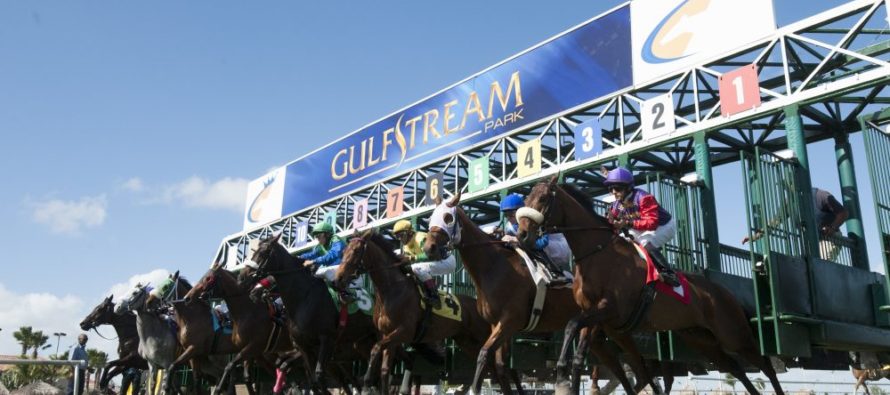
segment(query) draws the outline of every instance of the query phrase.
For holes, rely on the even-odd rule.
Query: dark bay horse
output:
[[[616,329],[628,322],[640,299],[646,276],[646,263],[637,253],[631,243],[618,236],[607,220],[594,212],[591,199],[570,185],[558,185],[555,178],[537,184],[526,199],[526,206],[534,211],[542,224],[526,216],[520,219],[519,239],[525,244],[533,242],[541,230],[564,233],[576,259],[576,277],[573,285],[574,299],[583,311],[567,325],[564,347],[572,342],[579,326],[601,325],[607,329]],[[772,366],[767,358],[759,354],[756,341],[743,309],[729,291],[699,275],[687,275],[691,300],[688,305],[669,297],[656,297],[637,329],[643,331],[677,331],[687,344],[702,353],[721,369],[734,375],[751,394],[758,394],[757,389],[747,377],[741,365],[727,353],[736,353],[767,375],[776,393],[781,394],[782,390]]]
[[[287,312],[289,334],[295,347],[303,352],[306,357],[316,367],[310,379],[315,390],[321,392],[327,392],[326,374],[329,362],[333,359],[340,360],[367,360],[371,349],[376,340],[376,331],[369,316],[361,312],[348,315],[345,326],[340,327],[340,316],[324,280],[315,277],[310,269],[303,266],[304,260],[290,255],[283,245],[279,243],[280,233],[260,242],[252,257],[252,261],[257,263],[257,269],[250,281],[250,287],[260,279],[270,275],[274,276]]]
[[[257,361],[274,375],[275,369],[276,354],[288,354],[290,358],[299,357],[284,328],[277,328],[266,303],[253,301],[249,295],[249,291],[240,286],[234,274],[225,269],[216,263],[184,297],[187,304],[194,299],[223,298],[228,306],[232,325],[232,335],[231,340],[237,352],[226,366],[217,388],[228,388],[228,381],[231,377],[231,370],[242,361]],[[252,394],[256,390],[249,384],[248,389]]]
[[[415,281],[406,275],[401,267],[404,263],[393,251],[394,247],[378,233],[369,231],[350,240],[337,273],[335,282],[341,290],[360,274],[367,273],[375,286],[374,323],[381,336],[371,351],[369,363],[364,379],[364,388],[369,389],[379,368],[382,389],[389,388],[389,371],[394,353],[404,345],[415,343],[433,343],[452,337],[463,352],[475,357],[482,344],[490,335],[490,326],[477,312],[475,298],[461,295],[456,296],[461,306],[460,313],[461,322],[431,314],[427,322],[423,322],[425,312],[421,305],[422,297]],[[506,377],[497,377],[504,389],[511,385]],[[427,328],[419,334],[422,324]]]
[[[472,390],[479,394],[481,387],[481,373],[490,358],[489,351],[496,351],[495,365],[499,375],[504,374],[506,357],[512,337],[523,330],[529,323],[536,291],[531,275],[521,256],[513,249],[481,230],[459,206],[460,193],[449,202],[442,203],[434,210],[430,222],[430,231],[424,247],[427,256],[433,259],[442,259],[452,247],[459,252],[462,261],[475,286],[477,295],[477,309],[492,328],[491,334],[480,350],[477,361]],[[563,330],[570,319],[578,315],[580,311],[575,302],[571,288],[548,289],[537,325],[528,332],[535,333],[551,333],[558,330]],[[588,345],[601,361],[615,373],[628,393],[635,393],[616,357],[601,347],[601,343],[591,341]],[[615,335],[614,341],[633,343],[632,337],[625,335]],[[586,340],[590,337],[585,333],[581,340]],[[561,360],[563,369],[567,362]],[[635,365],[635,370],[644,368]],[[642,360],[637,351],[636,357]]]
[[[173,285],[161,302],[168,303],[174,310],[174,318],[178,327],[178,340],[182,350],[174,361],[166,367],[166,372],[173,372],[177,368],[187,363],[191,365],[193,373],[192,388],[193,393],[200,392],[200,376],[204,373],[216,378],[221,377],[226,363],[227,355],[237,351],[232,341],[232,337],[221,328],[215,328],[213,313],[209,304],[201,300],[195,300],[191,303],[185,303],[184,296],[192,289],[192,285],[176,272],[172,277]],[[174,375],[168,373],[165,386],[168,391],[172,391],[174,384]],[[234,386],[230,385],[227,390],[234,394]],[[220,322],[215,326],[221,326]]]
[[[114,377],[130,367],[140,370],[148,370],[148,365],[145,359],[139,355],[139,336],[137,331],[136,316],[131,313],[120,315],[114,313],[113,295],[107,297],[92,310],[80,324],[81,329],[85,331],[94,330],[101,325],[111,325],[115,330],[118,340],[118,359],[107,362],[99,382],[99,388],[103,390],[107,388],[108,382]],[[121,387],[121,392],[125,394],[131,383],[125,379]],[[140,387],[140,382],[132,382],[133,392],[138,394]]]

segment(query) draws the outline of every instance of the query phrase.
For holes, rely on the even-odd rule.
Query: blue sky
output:
[[[5,186],[0,193],[0,247],[4,254],[0,287],[0,355],[18,352],[9,333],[27,322],[48,332],[59,330],[77,333],[73,325],[114,286],[119,292],[136,275],[180,269],[192,279],[202,275],[223,236],[240,231],[245,182],[387,114],[443,88],[616,5],[618,1],[571,1],[523,4],[505,1],[433,3],[425,2],[265,2],[260,6],[237,1],[191,2],[116,2],[112,3],[27,1],[0,3],[0,127],[4,141],[0,148],[0,175]],[[780,26],[836,5],[841,1],[798,2],[778,1],[776,11]]]

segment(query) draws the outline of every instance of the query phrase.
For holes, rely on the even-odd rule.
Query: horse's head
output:
[[[553,176],[549,181],[540,182],[534,186],[525,200],[525,207],[519,209],[516,214],[519,227],[518,240],[528,247],[534,246],[545,225],[559,226],[564,224],[565,210],[557,201],[557,195],[560,191],[557,177]]]
[[[286,270],[286,260],[284,258],[289,255],[285,247],[279,243],[281,232],[271,237],[261,240],[253,254],[251,260],[256,263],[255,277],[263,278],[275,272]]]
[[[191,303],[197,299],[205,300],[212,298],[220,297],[219,285],[218,284],[221,270],[223,270],[221,265],[217,262],[208,271],[183,298],[187,303]]]
[[[95,307],[92,311],[80,324],[81,329],[85,331],[98,327],[98,326],[112,323],[114,316],[114,310],[113,295],[110,295]]]
[[[116,314],[121,315],[131,311],[142,311],[145,309],[145,305],[150,289],[147,285],[142,285],[141,283],[136,285],[129,295],[122,299],[115,309]]]
[[[342,288],[361,274],[382,269],[386,269],[388,264],[395,268],[392,264],[401,260],[393,251],[394,247],[384,236],[372,229],[364,232],[360,235],[350,240],[335,276],[335,285]]]
[[[461,194],[459,193],[450,201],[439,204],[432,213],[429,221],[430,225],[428,235],[423,247],[424,251],[429,258],[435,260],[439,260],[447,258],[453,248],[461,243],[461,228],[458,215]]]

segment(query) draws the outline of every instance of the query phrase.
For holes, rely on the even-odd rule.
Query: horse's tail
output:
[[[442,365],[446,362],[445,349],[439,349],[434,345],[424,343],[413,344],[413,347],[416,353],[429,362],[434,365]]]

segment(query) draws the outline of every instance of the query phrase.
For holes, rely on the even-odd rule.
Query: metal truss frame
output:
[[[418,219],[434,207],[423,204],[427,177],[439,173],[444,175],[445,197],[450,198],[460,191],[466,208],[477,221],[486,223],[498,220],[497,201],[501,191],[520,189],[547,177],[558,175],[596,196],[604,194],[596,168],[622,162],[644,173],[657,172],[679,178],[694,171],[693,135],[704,131],[709,142],[711,160],[714,165],[739,161],[741,152],[753,152],[756,147],[774,152],[787,148],[784,127],[784,108],[791,106],[799,107],[807,142],[814,142],[860,131],[858,116],[890,105],[890,92],[885,88],[890,78],[890,31],[886,17],[890,0],[856,0],[777,30],[773,35],[739,48],[730,50],[706,62],[657,80],[620,91],[530,125],[499,136],[470,148],[426,163],[419,168],[370,186],[352,190],[336,198],[253,229],[225,237],[216,254],[216,261],[238,264],[246,257],[251,241],[281,232],[283,242],[292,250],[307,240],[296,240],[296,225],[301,222],[315,223],[332,211],[336,212],[338,233],[350,235],[353,210],[357,201],[369,198],[369,227],[382,227],[402,218]],[[758,108],[731,116],[721,114],[717,81],[724,73],[748,64],[756,65],[762,103]],[[648,140],[642,138],[640,117],[641,103],[649,99],[670,93],[674,106],[676,129],[669,134]],[[575,160],[573,126],[596,117],[602,126],[604,151],[596,157],[580,161]],[[517,145],[533,139],[540,139],[542,144],[542,172],[536,176],[521,178],[517,175]],[[468,162],[485,156],[490,160],[490,186],[484,191],[467,193]],[[397,187],[404,188],[404,211],[400,217],[386,218],[386,192]]]

